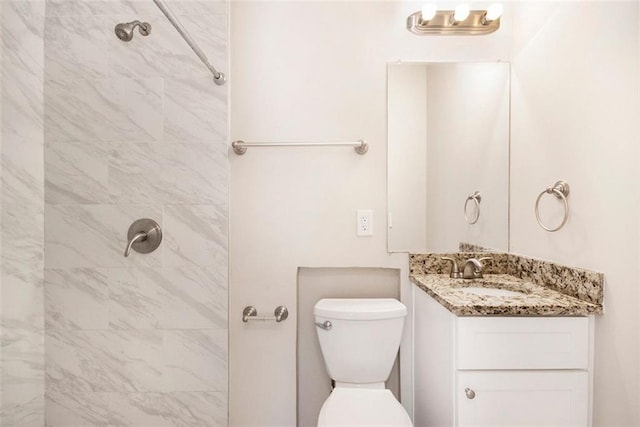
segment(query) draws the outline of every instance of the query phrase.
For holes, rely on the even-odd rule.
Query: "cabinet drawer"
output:
[[[498,369],[502,370],[521,369],[588,369],[589,357],[589,318],[585,317],[566,318],[520,317],[459,317],[457,321],[457,369]]]

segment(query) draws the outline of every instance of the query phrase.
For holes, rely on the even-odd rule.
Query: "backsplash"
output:
[[[603,305],[604,295],[604,274],[588,270],[566,266],[551,262],[526,257],[514,254],[496,252],[490,254],[492,260],[485,262],[484,274],[508,274],[521,279],[526,280],[593,304]],[[456,253],[440,253],[410,254],[410,274],[449,274],[451,266],[449,262],[441,259],[443,257],[452,257],[461,267],[466,259],[473,257],[478,258],[489,255],[485,252],[460,252]]]
[[[496,250],[490,248],[475,244],[464,242],[459,242],[459,249],[458,247],[459,252],[496,252]]]
[[[442,259],[442,257],[449,257],[455,259],[458,265],[462,268],[463,263],[468,259],[473,257],[478,258],[489,256],[487,253],[479,252],[458,252],[454,253],[438,253],[410,254],[410,274],[449,274],[451,269],[450,262]],[[491,261],[484,262],[485,266],[483,270],[485,274],[508,274],[509,253],[490,253]]]
[[[565,294],[592,303],[602,305],[604,298],[604,274],[598,272],[566,266],[551,262],[526,257],[513,254],[509,254],[509,269],[508,273],[516,277],[544,286],[548,287]]]

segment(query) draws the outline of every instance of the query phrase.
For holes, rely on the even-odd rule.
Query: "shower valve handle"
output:
[[[130,239],[124,252],[124,257],[128,257],[130,254],[133,244],[139,241],[143,241],[146,240],[147,236],[148,236],[146,232],[139,232],[131,239]]]
[[[128,257],[130,254],[132,249],[137,252],[145,254],[154,251],[160,244],[162,240],[162,231],[159,224],[155,221],[144,217],[133,222],[128,231],[127,236],[128,242],[124,253],[124,257]]]

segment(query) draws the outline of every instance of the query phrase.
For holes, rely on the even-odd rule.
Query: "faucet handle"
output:
[[[441,257],[442,260],[449,261],[451,262],[451,270],[450,275],[449,273],[450,278],[458,278],[462,277],[462,273],[460,272],[459,267],[455,259],[450,257]]]
[[[485,261],[491,261],[494,259],[491,257],[481,257],[477,259],[480,263],[479,273],[480,277],[482,277],[483,271],[486,264]]]

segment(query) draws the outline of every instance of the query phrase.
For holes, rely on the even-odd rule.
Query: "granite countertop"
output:
[[[506,274],[487,274],[481,279],[452,279],[446,274],[432,274],[415,272],[409,276],[411,281],[455,315],[462,316],[583,316],[595,314],[602,314],[602,305],[591,303],[538,284]],[[463,292],[463,287],[478,287],[503,289],[522,293],[525,295],[511,296],[486,296]]]

